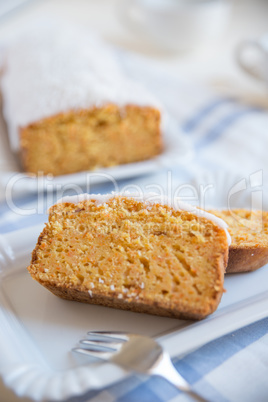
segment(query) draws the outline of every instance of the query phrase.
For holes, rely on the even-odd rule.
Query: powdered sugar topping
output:
[[[4,104],[4,114],[7,122],[13,149],[18,149],[18,128],[59,113],[74,110],[87,109],[95,106],[99,107],[112,102],[120,107],[130,104],[160,107],[159,102],[141,85],[128,79],[122,71],[115,52],[106,44],[86,30],[54,21],[38,21],[12,40],[6,45],[4,61],[4,72],[1,82]]]

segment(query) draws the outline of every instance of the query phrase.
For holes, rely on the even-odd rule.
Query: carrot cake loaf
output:
[[[108,46],[87,32],[69,26],[45,23],[45,26],[37,24],[27,30],[18,37],[12,39],[5,49],[4,56],[4,65],[1,80],[1,89],[4,103],[3,110],[9,133],[12,148],[20,153],[23,167],[26,172],[60,175],[149,159],[161,153],[162,149],[161,118],[160,105],[144,87],[126,77],[115,55]]]
[[[157,315],[188,319],[201,319],[215,311],[222,297],[224,276],[228,255],[229,235],[226,229],[227,225],[219,218],[181,202],[177,205],[170,206],[167,199],[159,200],[159,195],[148,194],[141,199],[128,193],[120,194],[113,193],[105,195],[84,195],[64,198],[50,209],[49,220],[40,236],[32,257],[32,261],[28,269],[32,277],[54,294],[66,299]]]
[[[231,273],[253,271],[268,263],[268,212],[260,211],[259,210],[253,211],[242,209],[235,209],[231,210],[215,210],[209,211],[224,220],[228,225],[228,229],[232,239],[232,243],[229,250],[229,259],[227,267],[227,273]]]

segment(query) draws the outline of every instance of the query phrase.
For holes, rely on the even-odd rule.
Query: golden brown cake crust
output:
[[[200,320],[215,311],[215,306],[219,304],[221,297],[219,292],[214,302],[206,311],[202,309],[194,311],[186,305],[182,303],[176,305],[176,308],[172,308],[168,303],[160,303],[156,301],[146,302],[138,301],[134,300],[118,299],[118,293],[114,291],[114,294],[108,295],[95,292],[91,298],[87,292],[61,286],[55,287],[48,283],[41,283],[45,287],[55,295],[64,299],[74,301],[91,304],[100,305],[108,307],[126,310],[139,313],[144,313],[172,318],[191,320]]]
[[[156,204],[148,211],[141,202],[122,198],[123,206],[120,210],[119,199],[109,201],[106,206],[97,207],[93,201],[81,202],[77,204],[58,204],[50,210],[49,222],[44,229],[32,254],[32,262],[28,269],[32,277],[54,294],[65,299],[169,317],[184,319],[201,319],[215,311],[221,299],[223,289],[224,273],[228,257],[228,246],[225,231],[206,218],[197,218],[188,212],[176,211],[169,207]],[[120,233],[108,231],[104,236],[101,231],[94,233],[92,246],[78,260],[79,248],[84,251],[84,238],[91,231],[90,226],[98,217],[98,222],[102,222],[103,217],[114,224],[123,215],[129,219],[133,236],[128,240],[129,248],[120,240],[121,233],[124,238],[125,232]],[[156,220],[157,225],[170,223],[175,224],[177,232],[166,233],[156,230],[154,225],[149,231],[150,242],[144,241],[143,246],[139,242],[139,237],[144,239],[145,231],[141,231],[137,237],[136,229],[148,221],[147,217],[150,213]],[[67,234],[66,229],[71,222],[80,225],[76,217],[80,215],[87,230],[86,234],[76,235],[80,243],[73,243],[73,248],[67,247],[63,241]],[[75,262],[69,272],[67,280],[61,276],[63,266],[59,261],[59,252],[56,258],[49,256],[48,248],[53,251],[60,247],[64,249],[65,267],[70,265],[75,253]],[[111,250],[106,261],[111,261],[109,266],[95,262],[99,244],[102,251],[106,248],[107,235]],[[72,277],[77,268],[78,261],[90,271],[91,278],[88,282],[82,269]],[[187,224],[191,229],[191,234],[185,235],[178,226],[178,221]],[[193,242],[192,250],[186,250],[184,254],[179,249],[179,237],[186,248]],[[150,264],[150,270],[145,269],[147,257]],[[160,283],[151,283],[158,276]],[[204,264],[203,268],[198,272],[200,263]],[[118,253],[122,243],[124,251]],[[83,277],[83,281],[78,283],[77,278]],[[90,280],[94,281],[94,287],[90,286]],[[172,272],[172,281],[167,282]],[[200,224],[200,234],[196,226]],[[46,270],[53,272],[47,276]],[[99,259],[104,259],[104,254]]]
[[[107,167],[149,159],[159,154],[163,148],[160,124],[161,117],[159,110],[152,107],[129,105],[122,107],[113,104],[109,104],[102,107],[83,110],[70,111],[46,118],[20,129],[21,157],[24,170],[29,173],[39,174],[37,173],[60,175],[69,174],[82,171],[93,170],[100,167]]]
[[[262,247],[255,247],[257,248],[249,247],[241,247],[243,246],[238,247],[230,246],[229,253],[229,259],[227,267],[227,273],[237,273],[255,271],[263,266],[268,263],[268,248]]]
[[[232,239],[232,243],[229,248],[229,258],[226,273],[237,273],[255,271],[268,263],[268,212],[262,211],[252,211],[244,209],[235,209],[230,211],[224,210],[220,211],[216,210],[209,211],[224,220],[229,225],[229,229],[228,229]]]

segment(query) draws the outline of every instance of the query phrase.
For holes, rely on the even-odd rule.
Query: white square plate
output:
[[[8,234],[0,238],[0,372],[6,384],[20,396],[27,396],[37,400],[60,400],[106,386],[122,379],[128,375],[125,371],[108,363],[90,362],[85,356],[74,356],[71,350],[89,330],[118,330],[150,335],[158,338],[160,342],[173,357],[184,354],[214,339],[262,318],[268,316],[268,267],[266,266],[256,272],[226,276],[225,284],[226,291],[217,311],[206,319],[198,322],[184,321],[141,314],[67,301],[58,298],[31,279],[26,269],[30,260],[30,256],[42,227],[39,225]]]

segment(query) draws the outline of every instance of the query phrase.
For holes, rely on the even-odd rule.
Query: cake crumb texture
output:
[[[46,118],[20,129],[22,163],[26,172],[37,174],[41,171],[45,174],[61,175],[90,170],[100,167],[107,167],[149,159],[159,154],[162,150],[162,139],[160,127],[160,112],[152,107],[129,105],[125,107],[110,104],[99,108],[94,107],[87,110],[71,111]]]
[[[128,197],[115,196],[106,203],[97,206],[96,201],[88,200],[76,204],[68,203],[57,204],[50,209],[49,221],[39,238],[37,245],[32,255],[32,262],[28,269],[33,278],[55,294],[63,298],[67,299],[171,317],[196,319],[200,319],[215,311],[223,293],[223,279],[228,256],[228,245],[225,231],[210,220],[198,217],[187,211],[175,210],[167,206],[158,204],[147,204]]]

